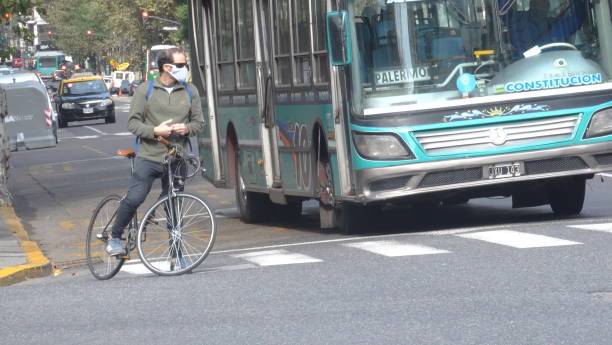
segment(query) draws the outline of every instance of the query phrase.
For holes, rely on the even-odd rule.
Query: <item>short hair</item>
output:
[[[179,48],[175,47],[171,48],[160,51],[160,54],[158,55],[157,62],[159,73],[163,73],[163,66],[166,64],[173,64],[174,60],[173,61],[173,56],[176,54],[181,54],[185,56],[187,56],[186,55],[185,51]]]

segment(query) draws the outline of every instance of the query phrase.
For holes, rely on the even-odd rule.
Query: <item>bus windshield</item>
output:
[[[607,83],[612,73],[612,37],[607,37],[612,31],[608,1],[576,0],[355,0],[351,7],[354,33],[352,74],[355,111],[367,114],[371,109],[400,105],[414,105],[409,108],[424,108],[443,101],[468,98],[493,96]]]
[[[39,57],[38,60],[38,66],[41,67],[56,67],[57,61],[57,57]]]

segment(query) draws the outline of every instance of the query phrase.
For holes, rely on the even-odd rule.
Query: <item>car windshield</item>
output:
[[[69,82],[64,84],[63,91],[63,95],[82,95],[96,93],[106,92],[107,88],[102,80],[91,80],[87,81]]]
[[[353,91],[356,112],[369,113],[365,110],[398,105],[410,105],[415,109],[449,100],[500,95],[593,84],[606,83],[612,75],[612,45],[604,34],[612,32],[610,17],[606,2],[585,0],[354,0],[351,7],[353,24]]]

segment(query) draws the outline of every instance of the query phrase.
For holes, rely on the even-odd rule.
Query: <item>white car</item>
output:
[[[19,72],[5,75],[0,73],[0,85],[3,84],[19,83],[23,82],[32,81],[39,83],[45,87],[49,92],[49,88],[44,85],[46,85],[42,80],[39,75],[33,72],[21,71]],[[58,142],[57,135],[57,128],[58,128],[56,107],[52,98],[47,94],[48,107],[51,111],[52,122],[53,130],[57,143]]]

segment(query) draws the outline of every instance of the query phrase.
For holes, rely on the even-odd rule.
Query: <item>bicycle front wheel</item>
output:
[[[89,225],[86,237],[86,255],[88,266],[94,277],[100,280],[104,280],[112,278],[120,269],[123,264],[124,260],[122,256],[110,256],[106,251],[106,245],[111,232],[111,228],[114,222],[116,214],[121,198],[116,195],[109,195],[100,202],[94,211]]]
[[[197,267],[206,257],[212,248],[216,235],[216,222],[215,217],[207,203],[197,196],[185,193],[179,193],[174,197],[170,198],[167,196],[159,200],[152,206],[148,210],[142,219],[138,230],[137,241],[138,252],[143,263],[148,269],[159,275],[179,275],[190,271]]]

